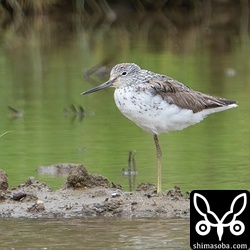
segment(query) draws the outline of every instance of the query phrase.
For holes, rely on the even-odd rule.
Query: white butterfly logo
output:
[[[230,209],[229,211],[225,213],[221,219],[219,219],[217,215],[212,211],[210,210],[210,206],[207,200],[203,195],[196,193],[195,192],[193,200],[194,206],[196,210],[200,215],[204,217],[204,220],[200,220],[196,225],[195,227],[196,231],[199,235],[203,236],[207,235],[210,231],[212,226],[217,228],[217,233],[219,240],[220,241],[221,241],[223,233],[224,233],[224,227],[230,227],[230,231],[233,235],[237,236],[242,234],[245,230],[245,226],[242,221],[238,220],[236,220],[236,217],[240,215],[244,210],[246,207],[247,202],[247,198],[246,193],[243,193],[235,197],[231,204]],[[237,201],[242,198],[243,198],[243,204],[241,208],[238,212],[234,213],[234,207]],[[201,198],[204,202],[206,207],[206,213],[202,212],[200,208],[198,207],[197,200]],[[228,223],[223,223],[229,214],[233,214],[233,216],[232,220]],[[212,215],[216,221],[218,223],[213,223],[209,221],[207,214],[208,216],[208,214]]]

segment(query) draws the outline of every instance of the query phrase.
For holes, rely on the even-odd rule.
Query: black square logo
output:
[[[193,190],[190,195],[190,245],[191,249],[249,249],[250,245],[250,192],[243,190]]]

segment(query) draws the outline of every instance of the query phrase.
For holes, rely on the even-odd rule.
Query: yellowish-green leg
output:
[[[162,170],[162,152],[159,144],[158,137],[155,133],[154,136],[154,140],[156,148],[156,152],[158,163],[158,175],[157,190],[157,194],[161,194],[162,192],[162,186],[161,188],[162,180],[161,176]]]

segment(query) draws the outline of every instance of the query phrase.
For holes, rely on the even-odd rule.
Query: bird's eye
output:
[[[128,73],[125,71],[123,71],[122,74],[124,76]]]

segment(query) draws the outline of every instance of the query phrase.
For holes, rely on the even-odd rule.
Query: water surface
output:
[[[239,108],[211,115],[199,124],[180,131],[160,135],[159,139],[163,153],[163,190],[177,185],[184,191],[196,189],[249,189],[250,169],[250,125],[249,107],[250,73],[248,15],[244,10],[245,1],[239,1],[241,8],[233,8],[231,13],[227,8],[203,8],[208,11],[203,15],[201,9],[197,9],[197,15],[174,12],[166,19],[166,12],[155,12],[153,16],[143,12],[135,19],[126,18],[126,23],[113,22],[106,18],[100,24],[95,15],[91,18],[84,16],[63,17],[58,23],[44,16],[22,24],[13,22],[6,29],[0,28],[0,135],[7,131],[12,131],[0,138],[0,168],[8,173],[10,188],[24,182],[29,176],[33,176],[55,189],[61,187],[65,181],[65,177],[58,177],[39,175],[36,170],[40,166],[70,162],[84,164],[90,173],[98,173],[107,177],[110,181],[121,184],[126,191],[129,187],[128,177],[122,175],[122,169],[127,168],[129,151],[136,151],[136,163],[138,174],[135,183],[147,182],[156,183],[157,167],[153,138],[124,117],[116,108],[113,99],[113,89],[109,89],[87,96],[81,96],[80,93],[107,80],[109,69],[100,77],[94,74],[85,80],[83,76],[86,70],[108,59],[107,67],[122,62],[135,62],[143,68],[170,76],[197,90],[235,100],[239,102]],[[185,219],[145,219],[133,220],[93,218],[80,218],[78,219],[49,219],[45,220],[11,219],[0,219],[0,246],[6,248],[28,248],[121,249],[189,249],[189,221]],[[85,118],[75,117],[71,109],[72,103],[77,109],[80,104],[85,110]],[[24,113],[22,118],[15,118],[8,105]],[[67,20],[75,20],[75,22],[66,25]]]
[[[54,188],[60,187],[64,182],[64,178],[52,178],[48,176],[39,176],[36,171],[37,167],[62,162],[83,163],[91,173],[99,173],[127,188],[127,179],[122,176],[122,168],[127,168],[128,151],[136,151],[136,161],[138,173],[137,183],[144,182],[156,183],[156,160],[154,144],[152,136],[143,131],[121,114],[116,107],[113,100],[113,89],[104,90],[87,96],[80,96],[81,92],[107,80],[108,75],[101,79],[95,76],[91,76],[92,81],[83,79],[83,72],[97,63],[104,56],[95,54],[99,44],[89,48],[87,42],[80,37],[74,37],[68,41],[61,44],[51,43],[49,48],[42,47],[38,44],[28,44],[21,50],[0,48],[0,71],[1,79],[0,106],[0,132],[13,131],[0,138],[0,165],[8,174],[11,187],[25,181],[28,176],[35,176],[38,180],[45,181]],[[123,62],[136,62],[142,67],[174,77],[192,88],[212,94],[238,100],[239,108],[211,115],[199,124],[190,127],[182,131],[161,134],[159,138],[163,153],[163,189],[170,188],[177,184],[184,190],[214,188],[223,189],[227,188],[244,189],[249,188],[249,144],[250,140],[248,108],[249,78],[248,62],[245,58],[249,48],[243,44],[235,44],[233,50],[226,54],[218,55],[213,53],[207,48],[199,48],[189,53],[177,53],[166,48],[160,52],[147,50],[141,40],[133,42],[133,47],[122,48],[117,59],[112,63]],[[82,120],[78,117],[74,117],[70,107],[73,103],[77,109],[80,104],[84,109],[86,115]],[[11,117],[12,113],[7,107],[9,105],[23,112],[23,117],[15,119]],[[230,69],[236,73],[232,76],[226,72]],[[65,117],[65,109],[70,113]]]
[[[188,232],[189,224],[188,220],[182,219],[132,219],[132,220],[96,218],[80,218],[78,219],[56,219],[44,220],[38,219],[34,220],[8,219],[0,219],[1,224],[0,235],[0,245],[2,248],[13,249],[27,248],[38,249],[103,249],[188,249],[189,241],[189,236]]]

